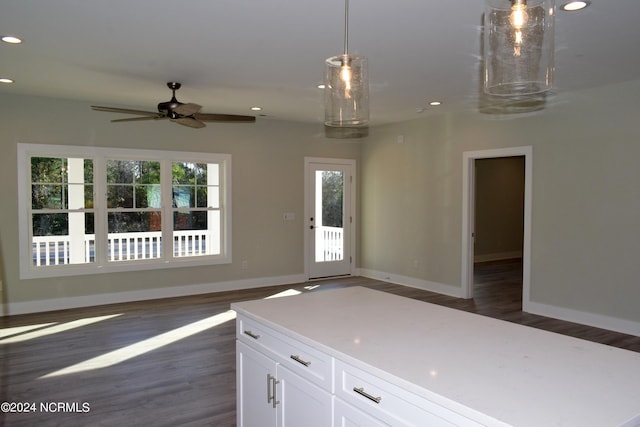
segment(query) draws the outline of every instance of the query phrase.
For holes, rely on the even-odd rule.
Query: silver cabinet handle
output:
[[[353,387],[353,391],[373,401],[378,404],[379,404],[382,399],[382,397],[376,397],[366,392],[365,392],[363,387],[359,388]]]
[[[260,335],[256,334],[249,330],[245,330],[244,333],[245,334],[256,340],[260,338]]]
[[[275,379],[277,378],[267,373],[267,398],[268,403],[272,403],[273,409],[281,402],[277,398],[277,385],[281,382]]]
[[[271,381],[273,377],[269,374],[267,374],[267,403],[271,403],[273,397],[271,393],[272,391],[271,385]]]
[[[302,359],[297,355],[291,355],[290,358],[303,365],[307,367],[312,363],[310,361],[306,361]]]

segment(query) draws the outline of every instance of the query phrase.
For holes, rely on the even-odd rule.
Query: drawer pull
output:
[[[307,367],[312,363],[310,361],[306,361],[302,359],[297,355],[291,355],[290,358],[303,365]]]
[[[353,391],[373,401],[378,404],[379,404],[382,399],[382,397],[375,397],[370,394],[366,392],[365,392],[363,387],[359,388],[353,387]]]
[[[256,340],[260,338],[260,335],[256,334],[249,330],[245,330],[244,333],[245,334]]]

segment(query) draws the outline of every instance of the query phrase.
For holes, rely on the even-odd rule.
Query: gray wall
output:
[[[475,208],[474,241],[474,260],[478,262],[514,258],[522,255],[523,239],[525,164],[523,155],[514,157],[475,159]]]
[[[482,114],[472,111],[455,114],[433,111],[421,119],[376,128],[361,148],[361,268],[457,287],[461,287],[462,158],[465,151],[523,146],[533,146],[532,254],[531,261],[531,300],[538,303],[636,322],[640,321],[640,265],[638,258],[640,251],[640,120],[640,82],[630,82],[568,95],[560,92],[542,112],[508,116]],[[404,144],[396,143],[398,135],[404,135]]]
[[[85,103],[39,98],[3,96],[0,118],[0,143],[4,154],[0,159],[1,196],[0,231],[7,300],[15,302],[65,297],[297,274],[303,273],[303,157],[308,156],[357,158],[360,184],[358,268],[461,288],[462,158],[464,151],[521,146],[533,146],[533,170],[531,300],[543,304],[640,323],[640,285],[640,219],[640,120],[640,81],[587,90],[570,96],[560,91],[542,112],[509,116],[482,114],[471,104],[466,112],[450,113],[444,108],[412,121],[372,128],[367,139],[349,143],[323,139],[320,127],[260,119],[256,125],[236,126],[213,125],[199,131],[165,123],[109,124],[109,114],[93,113]],[[233,154],[233,264],[229,265],[21,281],[18,276],[16,142],[22,142],[221,152]],[[295,222],[283,222],[282,212],[299,212]],[[242,271],[240,261],[247,259],[251,268]],[[397,135],[404,135],[404,144],[397,144]]]
[[[6,297],[10,303],[154,289],[265,278],[259,283],[272,284],[269,279],[292,275],[302,275],[304,271],[303,236],[304,188],[304,156],[358,158],[359,145],[324,139],[321,125],[305,125],[261,119],[254,124],[209,124],[205,129],[192,129],[167,122],[109,123],[115,115],[91,111],[87,103],[36,97],[3,96],[0,118],[0,145],[2,149],[0,160],[0,198],[3,202],[0,214],[1,253],[5,262]],[[54,278],[43,280],[20,280],[18,264],[18,225],[16,149],[18,142],[225,153],[232,154],[232,240],[233,264],[223,265]],[[283,212],[296,212],[296,221],[283,221]],[[241,260],[247,260],[249,269],[241,269]]]

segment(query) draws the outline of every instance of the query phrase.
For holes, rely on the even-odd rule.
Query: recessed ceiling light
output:
[[[21,44],[23,40],[17,37],[13,36],[6,35],[8,36],[2,36],[1,40],[4,42],[12,44]]]
[[[11,84],[9,83],[14,83],[14,80],[7,78],[0,78],[0,83]]]
[[[257,106],[249,108],[252,110],[250,111],[261,111],[262,109],[262,107],[258,107]]]
[[[428,104],[431,106],[440,106],[442,104],[441,101],[432,101]]]
[[[325,89],[326,85],[325,87],[325,84],[318,84],[317,87],[319,89]]]
[[[564,11],[576,11],[581,10],[585,8],[591,4],[591,0],[582,0],[578,1],[572,1],[565,3],[564,4],[560,6],[560,9]]]

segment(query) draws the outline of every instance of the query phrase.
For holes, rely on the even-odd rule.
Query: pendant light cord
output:
[[[345,22],[344,26],[345,30],[344,45],[344,55],[348,55],[348,27],[349,7],[349,0],[345,0]]]

